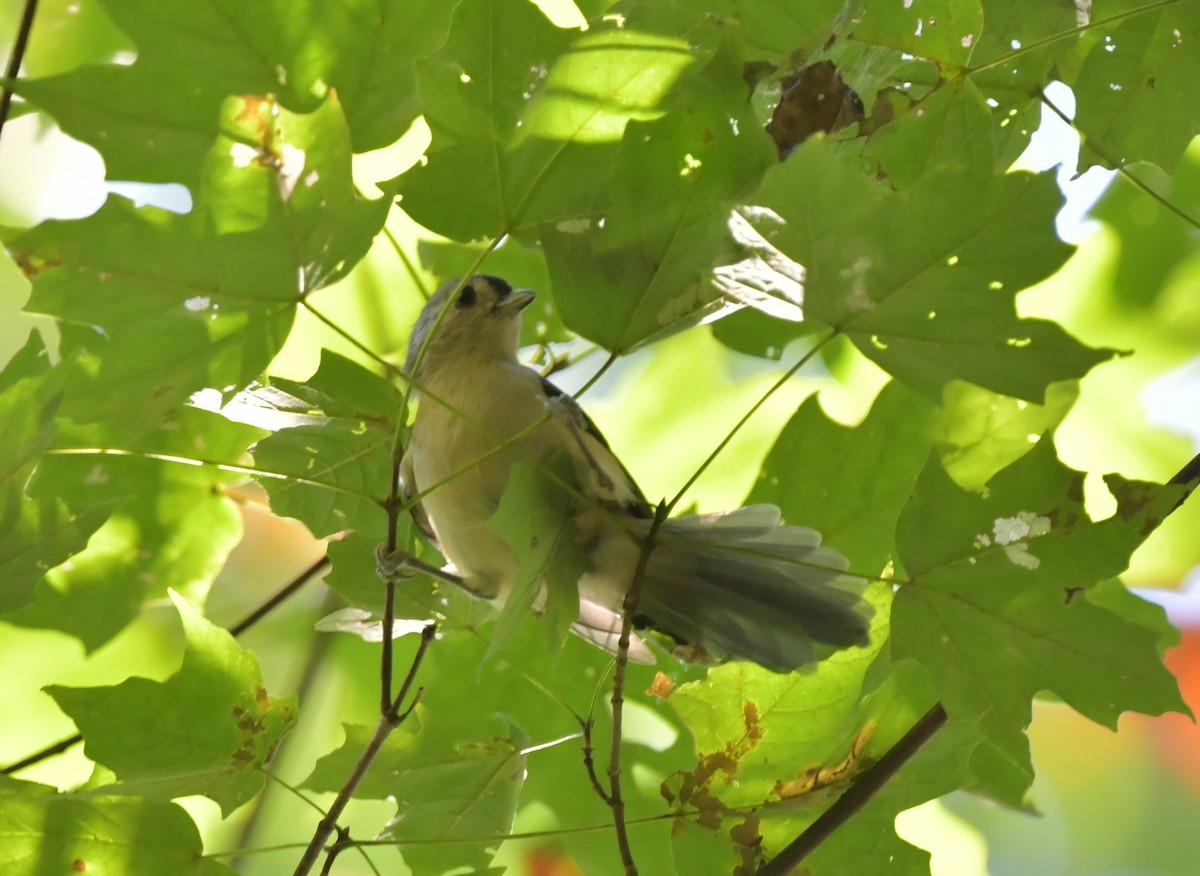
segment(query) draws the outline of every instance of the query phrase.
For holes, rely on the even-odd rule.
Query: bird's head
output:
[[[477,275],[464,282],[456,279],[441,287],[426,303],[414,327],[409,343],[405,372],[413,376],[416,369],[427,376],[431,370],[465,357],[510,360],[515,358],[519,340],[521,311],[533,301],[535,296],[532,291],[512,288],[505,280],[495,276]]]

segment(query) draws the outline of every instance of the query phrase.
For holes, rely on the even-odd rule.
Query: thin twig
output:
[[[595,385],[600,379],[611,367],[616,362],[618,357],[616,353],[610,353],[603,364],[574,395],[575,400],[579,398]]]
[[[329,837],[338,827],[338,822],[346,806],[377,756],[387,738],[409,715],[421,696],[421,690],[417,691],[407,709],[401,713],[400,707],[412,687],[424,656],[435,635],[436,627],[432,622],[422,630],[420,643],[414,656],[407,675],[394,701],[385,705],[376,729],[347,780],[326,814],[320,821],[294,872],[294,876],[307,876],[315,865]],[[336,842],[329,850],[332,855],[337,847]]]
[[[593,755],[594,751],[592,740],[592,730],[594,726],[594,721],[590,716],[586,719],[580,719],[583,742],[582,748],[584,765],[593,789],[603,802],[608,806],[612,806],[612,798],[602,785],[595,770],[595,764]]]
[[[336,828],[337,837],[334,843],[330,847],[324,864],[321,870],[320,876],[328,876],[332,871],[332,867],[338,855],[343,851],[351,846],[352,842],[349,835],[348,829],[341,827]]]
[[[1197,454],[1168,481],[1168,485],[1179,486],[1185,486],[1187,490],[1173,510],[1188,497],[1200,483],[1200,454]]]
[[[240,621],[229,628],[230,634],[236,638],[252,627],[310,580],[330,567],[330,560],[324,555],[288,583],[259,607],[253,610]]]
[[[758,876],[783,876],[793,871],[796,866],[864,806],[904,764],[918,752],[949,719],[941,703],[937,703],[890,749],[874,764],[858,776],[850,787],[824,812],[784,849],[758,871]]]
[[[236,624],[229,628],[229,632],[236,638],[257,623],[271,611],[293,594],[304,584],[329,566],[328,557],[322,557],[311,566],[289,582],[278,592]],[[16,773],[49,758],[62,753],[83,740],[82,734],[74,734],[1,769],[0,774],[9,775]]]
[[[667,505],[668,512],[676,506],[717,457],[729,444],[738,433],[776,391],[781,388],[826,345],[843,332],[845,327],[835,327],[830,333],[820,340],[810,349],[773,384],[766,390],[729,431]]]
[[[26,0],[24,9],[5,74],[6,80],[0,95],[0,133],[8,119],[13,93],[11,84],[18,77],[23,61],[37,8],[37,0]]]
[[[621,784],[620,756],[623,730],[624,683],[634,619],[647,566],[657,535],[669,512],[669,505],[664,501],[657,506],[654,519],[642,543],[637,565],[623,605],[621,633],[618,642],[612,692],[612,743],[608,774],[610,782],[609,804],[612,809],[617,840],[626,876],[637,876],[637,870],[629,844]]]

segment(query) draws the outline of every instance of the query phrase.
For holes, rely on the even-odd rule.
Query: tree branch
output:
[[[338,820],[391,732],[403,723],[419,700],[422,690],[417,690],[408,708],[401,712],[400,707],[410,691],[422,661],[434,637],[436,626],[431,623],[422,630],[420,643],[414,656],[407,675],[395,699],[387,704],[383,710],[375,732],[365,748],[354,769],[326,814],[319,822],[316,830],[294,872],[294,876],[307,876],[315,865],[330,835],[338,830]],[[335,856],[345,844],[341,839],[328,849],[328,854]]]
[[[936,703],[906,734],[874,764],[855,779],[853,784],[824,812],[785,848],[758,871],[758,876],[782,876],[792,872],[796,866],[864,806],[908,760],[912,758],[949,719],[941,703]]]
[[[609,767],[610,793],[607,801],[612,809],[618,846],[626,876],[637,876],[638,873],[629,844],[621,784],[620,753],[622,740],[624,684],[633,623],[647,566],[657,535],[671,508],[664,500],[658,506],[652,523],[643,541],[632,581],[624,601],[621,632],[618,644],[611,702],[613,711],[612,743]]]
[[[7,121],[13,95],[11,82],[18,77],[23,61],[37,8],[37,0],[26,0],[22,16],[13,45],[12,52],[5,73],[6,81],[3,88],[0,92],[0,133]]]

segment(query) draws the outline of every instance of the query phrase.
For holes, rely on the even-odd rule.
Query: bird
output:
[[[655,509],[577,401],[518,359],[522,312],[536,296],[498,277],[482,274],[445,283],[425,304],[411,332],[404,371],[417,393],[418,403],[400,473],[400,486],[418,526],[450,562],[444,575],[476,596],[502,606],[519,574],[520,556],[490,525],[518,463],[549,465],[554,458],[569,460],[558,469],[570,499],[560,506],[577,561],[566,567],[582,571],[576,580],[539,582],[543,600],[548,588],[577,587],[580,613],[571,628],[579,637],[616,654],[626,597],[632,587],[643,543],[654,524]],[[871,608],[862,595],[866,583],[846,574],[847,560],[810,528],[782,524],[779,508],[765,503],[725,512],[667,518],[657,530],[641,578],[628,659],[644,663],[657,660],[644,638],[652,631],[666,637],[677,655],[695,662],[747,660],[780,673],[809,667],[840,649],[868,645]]]

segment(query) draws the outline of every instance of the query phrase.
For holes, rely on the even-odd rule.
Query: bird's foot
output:
[[[393,583],[410,579],[416,576],[418,570],[412,566],[412,555],[406,551],[398,550],[388,550],[386,544],[382,543],[375,548],[376,570],[377,574],[384,582]]]

